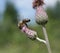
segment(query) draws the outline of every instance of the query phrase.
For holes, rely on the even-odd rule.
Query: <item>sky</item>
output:
[[[0,13],[3,13],[5,6],[6,1],[4,0],[0,0]]]
[[[31,18],[35,16],[35,11],[32,7],[32,1],[34,0],[14,0],[16,1],[13,0],[13,2],[18,10],[20,11],[18,11],[20,15],[21,12],[21,16],[24,18]],[[57,0],[44,0],[45,4],[46,3],[44,7],[45,8],[48,6],[52,6],[52,8],[55,4]]]
[[[32,1],[34,0],[8,0],[14,4],[17,10],[19,15],[24,18],[21,19],[26,18],[30,18],[31,20],[31,18],[34,19],[35,13],[35,11],[32,7]],[[57,0],[44,0],[45,4],[44,8],[46,9],[47,6],[49,6],[53,7],[55,4]],[[3,13],[5,9],[6,0],[0,0],[0,12]],[[34,18],[32,18],[32,17],[33,17]],[[60,0],[59,0],[59,1],[60,1]]]

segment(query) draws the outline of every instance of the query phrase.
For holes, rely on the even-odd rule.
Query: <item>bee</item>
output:
[[[23,26],[26,25],[24,26],[28,27],[27,23],[30,22],[30,19],[24,19],[18,23],[18,28],[21,29],[22,29]]]
[[[30,22],[30,19],[24,19],[18,23],[18,27],[21,31],[27,35],[27,37],[33,40],[36,39],[37,33],[37,32],[33,30],[28,27],[27,23]]]

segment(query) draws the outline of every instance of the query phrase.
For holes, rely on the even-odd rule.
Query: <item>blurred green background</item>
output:
[[[45,44],[39,42],[35,40],[36,41],[33,41],[26,37],[26,35],[21,32],[18,28],[17,25],[18,21],[17,16],[18,18],[18,13],[13,4],[9,3],[6,3],[6,8],[4,12],[3,19],[0,18],[0,53],[48,53],[46,46],[47,45],[43,45]],[[46,26],[48,34],[48,37],[50,42],[52,53],[60,53],[60,2],[57,2],[55,6],[53,7],[55,8],[49,7],[48,7],[46,11],[47,11],[49,17],[49,21]],[[30,25],[29,27],[33,29],[38,32],[39,37],[43,39],[44,39],[44,37],[42,31],[41,26],[40,26],[36,24],[37,25]],[[1,18],[1,14],[0,16]]]

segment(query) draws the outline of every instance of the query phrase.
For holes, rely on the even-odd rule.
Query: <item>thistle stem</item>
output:
[[[46,41],[42,39],[41,39],[38,37],[36,37],[36,41],[37,40],[40,42],[44,42],[42,43],[46,44]]]
[[[51,50],[48,38],[48,35],[47,34],[45,25],[42,25],[43,32],[45,37],[46,43],[47,48],[49,53],[52,53]]]

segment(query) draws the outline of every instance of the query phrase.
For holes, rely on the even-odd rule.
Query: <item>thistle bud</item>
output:
[[[43,7],[42,6],[38,6],[40,7],[37,7],[36,12],[36,22],[41,25],[45,25],[48,21],[48,16]]]
[[[27,37],[33,40],[35,40],[37,36],[37,33],[34,31],[32,30],[27,33]],[[29,34],[29,32],[30,32],[30,33]]]
[[[48,17],[40,16],[42,17],[38,16],[36,18],[36,23],[40,25],[44,25],[47,24],[48,21]]]

